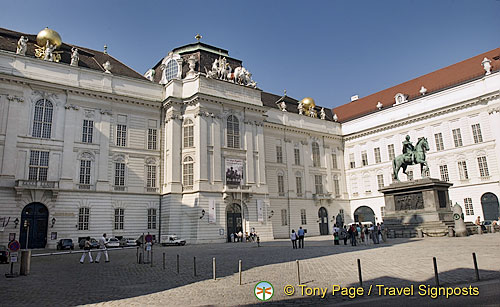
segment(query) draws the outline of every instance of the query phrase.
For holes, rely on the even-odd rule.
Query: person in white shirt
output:
[[[291,241],[292,241],[292,245],[293,249],[297,249],[297,241],[298,237],[296,233],[295,234],[295,230],[292,230],[290,237]]]
[[[104,232],[103,237],[102,236],[99,240],[99,251],[96,258],[95,263],[99,263],[101,256],[102,252],[104,252],[105,258],[105,262],[109,262],[109,258],[106,245],[107,243],[106,235]]]

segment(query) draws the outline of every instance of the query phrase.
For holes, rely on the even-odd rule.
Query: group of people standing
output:
[[[304,243],[305,231],[301,228],[303,227],[299,227],[298,231],[296,232],[292,228],[292,231],[290,237],[292,244],[293,249],[302,248],[304,248]],[[297,245],[297,240],[298,242],[298,248]]]
[[[334,224],[333,231],[334,245],[340,245],[340,240],[344,240],[344,245],[347,245],[347,241],[350,240],[352,246],[356,246],[359,244],[363,243],[368,246],[372,240],[373,244],[378,244],[382,241],[386,241],[385,229],[384,228],[383,223],[372,224],[368,225],[367,224],[363,225],[361,222],[357,224],[352,224],[349,226],[338,227],[337,224]]]
[[[95,263],[99,263],[102,253],[104,253],[105,257],[105,262],[109,262],[109,258],[106,245],[107,243],[106,235],[105,232],[101,238],[100,238],[98,242],[99,246],[99,250],[97,256],[95,260]],[[92,263],[94,262],[92,257],[91,250],[91,245],[90,238],[89,236],[85,238],[84,248],[85,252],[83,253],[81,258],[80,259],[80,263],[83,264],[85,259],[85,257],[88,253],[89,258],[89,262]]]

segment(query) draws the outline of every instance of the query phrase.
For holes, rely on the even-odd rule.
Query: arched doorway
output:
[[[485,221],[489,221],[496,220],[500,217],[498,197],[496,195],[488,192],[488,193],[483,194],[481,198],[481,202],[484,218]]]
[[[374,224],[375,224],[375,216],[374,212],[370,207],[364,206],[359,206],[354,212],[354,221],[357,222],[370,222]]]
[[[21,248],[41,248],[45,248],[47,241],[48,219],[48,209],[44,204],[40,203],[31,203],[24,207],[21,215],[20,232],[20,240]],[[29,228],[24,227],[26,221]],[[26,243],[28,240],[28,246],[26,247]]]
[[[231,234],[234,234],[234,238],[237,238],[236,235],[239,231],[243,232],[242,217],[241,205],[234,203],[227,206],[226,213],[227,235],[227,242],[231,242]]]
[[[328,213],[326,209],[327,208],[321,207],[318,212],[319,222],[320,235],[328,235],[329,230],[328,223]]]

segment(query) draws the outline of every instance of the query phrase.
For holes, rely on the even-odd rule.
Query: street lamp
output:
[[[202,208],[200,219],[202,219],[203,218],[205,214],[205,210],[203,209]]]

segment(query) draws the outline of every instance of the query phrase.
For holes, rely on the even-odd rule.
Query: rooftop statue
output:
[[[71,61],[70,64],[72,66],[78,66],[79,58],[78,49],[76,47],[72,47]]]
[[[27,50],[27,46],[28,38],[22,35],[18,41],[17,47],[16,54],[23,55],[25,55]]]
[[[395,181],[399,181],[398,175],[400,168],[403,168],[403,173],[408,176],[408,173],[406,172],[407,166],[411,165],[420,164],[422,176],[424,176],[429,170],[425,155],[425,154],[429,149],[428,140],[424,137],[420,137],[417,142],[415,147],[410,140],[410,136],[408,134],[403,142],[403,154],[399,155],[393,159],[393,178]]]

